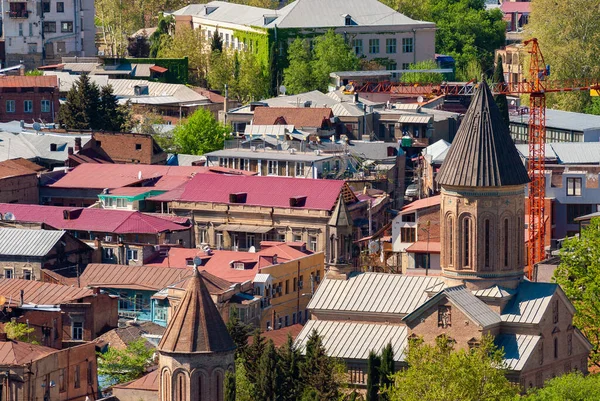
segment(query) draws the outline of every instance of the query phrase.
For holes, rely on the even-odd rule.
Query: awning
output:
[[[428,124],[429,122],[432,118],[432,116],[428,116],[408,115],[400,115],[398,122],[401,123],[423,124]]]
[[[152,71],[158,73],[163,73],[169,70],[168,69],[160,66],[159,66],[154,65],[150,67],[150,71]]]
[[[440,253],[441,249],[440,242],[435,242],[417,241],[407,248],[406,249],[406,253]]]
[[[255,233],[266,233],[272,230],[274,227],[264,226],[240,225],[228,224],[224,224],[215,228],[216,231],[238,232]]]

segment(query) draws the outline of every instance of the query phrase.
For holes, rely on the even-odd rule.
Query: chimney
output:
[[[19,74],[20,76],[24,76],[25,74],[25,66],[21,64],[19,68]]]
[[[81,137],[76,137],[75,140],[75,146],[74,150],[75,152],[79,152],[81,149]]]
[[[272,263],[273,265],[278,264],[278,259],[277,254],[274,254],[272,257]]]
[[[24,291],[22,288],[20,291],[20,297],[19,306],[23,306],[24,302]]]

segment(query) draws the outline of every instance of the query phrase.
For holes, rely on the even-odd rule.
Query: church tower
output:
[[[476,90],[469,108],[466,113],[446,158],[436,178],[441,187],[441,265],[444,277],[449,285],[465,284],[472,289],[481,289],[496,285],[512,288],[516,287],[523,277],[525,261],[524,240],[525,214],[524,189],[529,180],[527,172],[516,149],[487,84],[484,80]]]
[[[160,375],[159,390],[159,401],[224,401],[224,383],[225,371],[234,371],[234,361],[235,345],[195,265],[193,276],[190,280],[185,293],[158,346]]]

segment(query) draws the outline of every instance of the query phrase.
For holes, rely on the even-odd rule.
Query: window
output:
[[[504,222],[504,228],[503,226],[504,232],[504,266],[508,268],[508,264],[509,258],[508,259],[509,252],[509,223],[508,219],[505,219]]]
[[[80,366],[78,365],[76,365],[74,369],[74,388],[80,388]]]
[[[28,26],[28,32],[30,37],[33,36],[33,23],[29,23]]]
[[[132,260],[137,261],[138,259],[138,250],[131,249],[127,249],[127,260]]]
[[[18,35],[20,36],[24,36],[23,33],[23,23],[19,23],[18,26]]]
[[[69,21],[65,21],[61,22],[61,32],[66,33],[67,33],[73,32],[73,22]]]
[[[539,352],[539,364],[542,365],[544,361],[544,352],[543,341],[540,341]]]
[[[576,224],[575,218],[580,217],[584,215],[592,213],[592,205],[586,204],[567,204],[567,224]]]
[[[303,162],[296,162],[295,167],[295,176],[298,177],[302,177],[304,176],[304,172],[305,166]]]
[[[73,322],[72,325],[72,339],[75,340],[83,340],[83,322]]]
[[[217,249],[219,249],[219,250],[223,248],[223,233],[216,233],[216,244],[215,244]]]
[[[449,236],[448,234],[449,240],[449,246],[448,250],[449,254],[449,265],[453,265],[453,218],[450,216],[448,219],[448,224]]]
[[[559,319],[559,302],[558,300],[554,300],[553,303],[553,323],[556,324],[558,323]]]
[[[125,199],[123,198],[116,198],[116,207],[119,208],[125,208],[127,205],[127,203]]]
[[[273,160],[269,160],[268,163],[268,175],[277,175],[278,169],[278,162]]]
[[[23,279],[26,280],[32,280],[32,271],[29,269],[23,269]]]
[[[138,150],[142,150],[142,145],[140,144],[135,144],[135,149]]]
[[[484,264],[485,268],[490,266],[490,223],[489,219],[486,219],[484,223]]]
[[[316,252],[317,248],[317,236],[313,235],[309,236],[309,249],[314,252]]]
[[[403,53],[412,53],[413,51],[413,38],[404,38],[403,37],[402,42]]]
[[[14,113],[15,111],[15,101],[13,100],[7,100],[6,103],[6,112],[9,113]]]
[[[568,333],[567,336],[567,347],[568,355],[571,356],[572,354],[573,349],[572,342],[572,333]]]
[[[52,21],[44,21],[43,25],[43,29],[44,33],[56,33],[56,22]]]
[[[50,12],[50,2],[48,2],[44,1],[43,3],[42,1],[42,8],[44,13],[46,13]]]
[[[59,390],[60,392],[64,392],[65,390],[65,368],[61,368],[59,372]]]
[[[4,278],[9,279],[15,278],[14,277],[14,270],[11,268],[5,268],[4,271]]]
[[[470,246],[469,248],[470,242],[470,220],[471,219],[467,218],[463,220],[463,266],[468,267],[470,263]]]
[[[416,231],[414,228],[410,227],[402,227],[401,230],[401,242],[411,243],[416,241]]]
[[[33,101],[31,100],[25,100],[24,103],[24,112],[27,113],[32,113],[33,111]]]
[[[389,54],[395,54],[397,50],[397,42],[396,38],[390,38],[386,39],[386,53]]]
[[[405,70],[409,70],[410,68],[410,63],[402,63],[402,69]]]
[[[219,165],[220,167],[224,167],[228,168],[229,166],[229,160],[230,159],[221,157],[220,159],[219,157]]]
[[[41,112],[50,112],[50,101],[48,100],[42,100],[41,103]]]
[[[59,13],[63,13],[64,11],[64,2],[57,2],[56,5],[56,12]]]
[[[438,327],[446,328],[451,326],[451,307],[449,306],[443,305],[439,305],[438,308]]]
[[[353,40],[353,44],[354,50],[356,55],[362,55],[363,53],[363,43],[362,39],[355,39]]]
[[[582,192],[582,178],[567,178],[567,196],[581,196]]]
[[[379,52],[379,39],[369,39],[369,53],[372,54],[378,54]]]
[[[59,41],[57,42],[56,43],[57,53],[61,54],[66,53],[66,46],[64,41]],[[99,143],[101,141],[98,141],[98,146],[100,146]]]
[[[287,327],[289,326],[289,315],[286,315],[284,321],[285,322],[284,326]]]
[[[293,233],[293,237],[292,238],[293,242],[301,242],[302,240],[302,235],[299,233]]]
[[[103,259],[106,260],[110,260],[114,258],[114,250],[111,248],[103,248]]]
[[[250,160],[248,159],[240,159],[240,170],[249,171],[250,171]]]
[[[558,359],[558,339],[556,336],[554,339],[554,358],[557,359]]]

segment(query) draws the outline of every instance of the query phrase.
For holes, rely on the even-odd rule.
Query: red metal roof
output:
[[[266,341],[273,340],[274,344],[278,348],[286,344],[289,334],[293,340],[297,337],[302,330],[304,326],[300,324],[295,324],[290,326],[275,330],[266,331],[261,334],[265,339]],[[248,343],[251,344],[253,343],[253,336],[248,336]]]
[[[111,264],[88,264],[80,278],[81,286],[104,288],[123,288],[140,289],[157,291],[191,276],[191,269],[175,269],[151,267],[141,267]]]
[[[406,247],[406,252],[413,253],[440,253],[441,249],[440,242],[436,242],[430,241],[431,242],[423,241],[417,241],[407,248]]]
[[[16,160],[7,160],[0,162],[0,179],[12,177],[29,175],[36,174],[40,170],[35,170],[18,161]]]
[[[0,279],[0,294],[6,298],[6,303],[14,306],[18,304],[20,300],[20,291],[24,290],[24,303],[43,305],[56,305],[71,302],[89,296],[93,296],[93,291],[88,289],[72,287],[58,284],[45,283],[37,281],[18,279]]]
[[[158,392],[159,386],[159,370],[153,370],[153,371],[145,375],[140,378],[130,382],[116,385],[112,388],[121,389],[143,390],[148,391],[154,391]]]
[[[514,12],[520,13],[529,14],[531,10],[531,2],[516,2],[504,1],[500,7],[501,11],[505,14],[510,13],[516,13]]]
[[[49,347],[18,341],[8,340],[6,341],[0,341],[0,366],[8,366],[23,365],[32,361],[37,360],[58,351],[58,350]]]
[[[159,66],[154,65],[149,68],[150,70],[151,71],[159,73],[163,73],[168,71],[168,69],[160,66]]]
[[[120,234],[155,234],[165,232],[186,230],[190,227],[176,223],[171,216],[163,218],[156,214],[150,215],[135,211],[93,208],[85,208],[16,204],[0,203],[0,214],[12,212],[17,221],[45,223],[57,229],[68,230],[100,232]],[[65,219],[65,211],[69,212],[69,219]]]
[[[424,198],[413,202],[405,206],[401,209],[400,213],[403,214],[407,212],[418,210],[434,206],[440,205],[441,199],[441,195],[437,195],[428,198]]]
[[[150,199],[173,200],[188,202],[207,202],[229,204],[229,196],[233,193],[248,193],[245,204],[250,205],[272,207],[290,208],[290,198],[297,197],[307,197],[304,206],[295,208],[302,209],[329,210],[333,209],[345,183],[341,180],[306,179],[285,177],[246,176],[226,176],[210,174],[197,174],[184,187],[182,191],[177,190],[163,194],[156,198]]]
[[[16,88],[29,87],[48,87],[53,88],[58,86],[57,76],[48,75],[50,76],[0,76],[0,87],[12,87]]]

